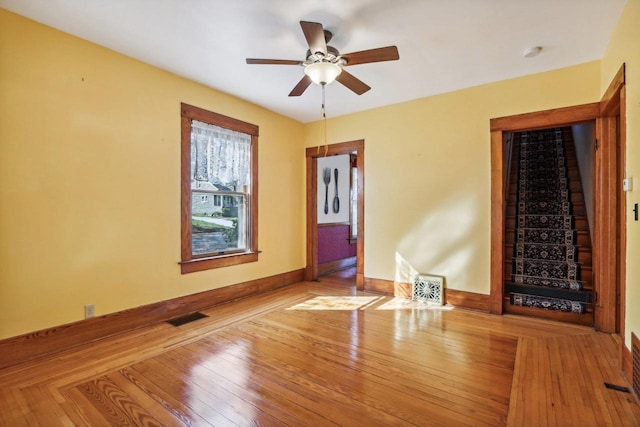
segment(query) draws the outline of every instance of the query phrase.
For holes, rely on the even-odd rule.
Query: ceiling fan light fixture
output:
[[[342,71],[342,69],[338,64],[330,62],[317,62],[307,65],[304,70],[305,74],[315,83],[320,85],[333,83],[332,82],[339,76]]]

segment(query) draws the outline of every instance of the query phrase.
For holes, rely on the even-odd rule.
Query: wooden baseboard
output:
[[[357,259],[356,256],[337,260],[324,263],[318,265],[318,275],[323,275],[327,274],[348,268],[355,267]]]
[[[6,339],[0,341],[0,369],[28,360],[57,352],[75,346],[127,331],[154,324],[210,307],[218,304],[267,292],[292,284],[303,281],[304,269],[289,272],[225,287],[176,298],[63,325]]]
[[[450,305],[487,312],[489,311],[489,295],[480,294],[464,291],[444,288],[444,303]],[[364,290],[374,292],[390,295],[406,297],[410,298],[412,293],[411,290],[411,284],[367,277],[364,284]]]
[[[489,295],[482,294],[445,288],[445,296],[444,294],[445,303],[452,305],[485,312],[489,312]]]
[[[411,297],[411,287],[409,284],[380,279],[365,277],[364,280],[364,291],[379,293],[389,295],[407,297]]]

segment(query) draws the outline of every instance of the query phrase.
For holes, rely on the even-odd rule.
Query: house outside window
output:
[[[244,122],[182,103],[182,186],[182,227],[181,264],[183,273],[238,264],[257,260],[257,153],[258,127]]]

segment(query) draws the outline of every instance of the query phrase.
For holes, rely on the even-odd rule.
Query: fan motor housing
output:
[[[325,61],[335,63],[337,63],[340,56],[340,52],[336,48],[327,45],[327,54],[323,55],[321,52],[313,53],[309,50],[307,50],[306,60],[311,63],[316,62]]]

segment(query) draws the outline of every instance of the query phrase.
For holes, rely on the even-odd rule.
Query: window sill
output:
[[[181,270],[181,274],[185,274],[195,272],[241,264],[258,261],[258,251],[246,252],[239,254],[232,254],[212,257],[198,258],[180,262]]]

